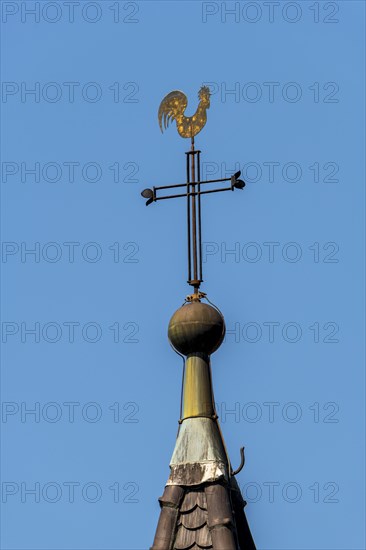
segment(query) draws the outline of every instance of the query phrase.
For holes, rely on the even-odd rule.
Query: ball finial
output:
[[[174,313],[169,323],[168,332],[168,337],[173,347],[180,353],[184,355],[188,355],[192,353],[203,353],[210,355],[219,348],[222,342],[225,334],[225,327],[224,318],[218,310],[207,304],[198,301],[194,301],[184,305]]]

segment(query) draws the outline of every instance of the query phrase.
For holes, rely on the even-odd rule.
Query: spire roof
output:
[[[186,487],[175,485],[167,485],[163,495],[159,500],[161,507],[161,512],[153,545],[151,550],[200,550],[204,549],[223,550],[255,550],[255,546],[245,517],[244,510],[245,503],[242,497],[235,478],[231,477],[230,483],[219,482],[207,483],[197,487]]]

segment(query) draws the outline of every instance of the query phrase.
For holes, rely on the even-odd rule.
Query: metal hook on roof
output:
[[[232,470],[231,475],[234,476],[238,474],[243,469],[245,462],[244,447],[241,447],[240,450],[241,461],[239,466],[236,470]]]

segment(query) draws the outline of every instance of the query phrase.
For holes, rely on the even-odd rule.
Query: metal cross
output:
[[[169,93],[163,100],[159,109],[159,121],[161,129],[163,116],[165,128],[169,123],[170,119],[175,119],[178,131],[182,137],[191,137],[191,150],[186,153],[186,183],[181,183],[149,188],[142,191],[141,195],[147,199],[146,206],[161,200],[186,197],[187,211],[188,274],[188,284],[194,287],[194,294],[198,295],[200,285],[202,281],[202,251],[201,228],[201,195],[244,188],[245,182],[239,179],[241,172],[237,172],[228,178],[200,181],[200,150],[194,150],[194,136],[202,129],[206,122],[206,110],[209,106],[209,93],[208,88],[202,87],[199,93],[200,103],[195,115],[186,118],[183,113],[187,104],[187,97],[181,92],[177,91]],[[229,181],[230,186],[205,190],[201,190],[202,185],[212,184]],[[163,193],[169,189],[178,189],[184,191],[169,195]]]

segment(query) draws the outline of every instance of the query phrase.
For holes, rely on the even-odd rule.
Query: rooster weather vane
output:
[[[171,92],[165,96],[160,105],[158,113],[159,126],[162,132],[168,127],[170,122],[175,120],[179,135],[184,138],[191,138],[191,148],[186,154],[186,183],[181,183],[149,188],[142,191],[141,195],[146,199],[146,206],[161,200],[186,197],[187,203],[187,232],[188,254],[188,284],[194,287],[194,294],[186,298],[190,301],[199,299],[204,293],[199,292],[199,288],[202,281],[202,251],[201,228],[201,195],[244,188],[245,182],[239,179],[241,172],[237,172],[228,178],[200,181],[200,150],[195,149],[194,138],[203,128],[207,121],[207,110],[210,106],[210,89],[206,86],[202,86],[198,92],[199,104],[194,116],[187,117],[184,113],[188,103],[187,96],[182,92],[177,90]],[[202,185],[213,184],[221,182],[231,182],[227,187],[200,190]],[[164,194],[171,189],[179,190],[176,194],[168,195]]]
[[[163,132],[162,121],[164,116],[164,128],[167,128],[171,119],[176,121],[177,129],[180,136],[184,138],[192,138],[199,133],[207,122],[207,116],[206,111],[210,106],[210,92],[208,86],[202,86],[198,94],[200,102],[195,114],[190,117],[185,117],[184,112],[188,103],[186,95],[180,91],[172,91],[163,99],[159,107],[158,118],[161,131]]]

